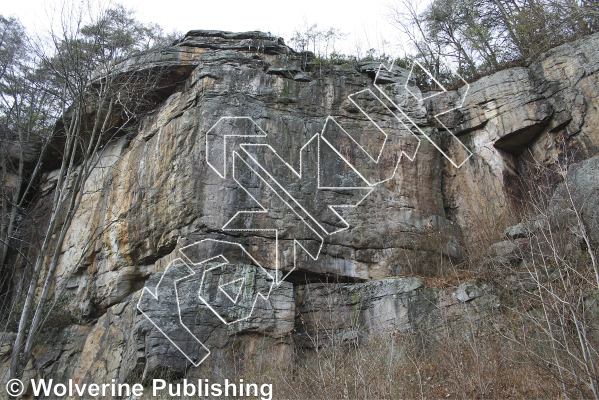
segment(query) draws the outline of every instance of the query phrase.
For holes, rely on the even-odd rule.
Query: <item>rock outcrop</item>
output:
[[[27,373],[63,379],[130,382],[162,373],[166,369],[177,376],[234,375],[237,360],[258,356],[279,363],[291,362],[294,346],[325,346],[310,339],[319,329],[334,334],[326,340],[365,340],[369,334],[408,329],[425,322],[433,332],[441,320],[483,320],[500,306],[483,282],[470,281],[446,290],[426,287],[420,279],[400,276],[431,273],[438,259],[457,261],[489,231],[502,232],[510,223],[510,208],[519,198],[518,177],[524,163],[533,159],[547,166],[567,159],[581,161],[595,156],[599,149],[599,34],[557,47],[525,66],[502,70],[454,91],[422,101],[419,89],[412,87],[415,98],[404,90],[407,71],[397,70],[377,76],[378,64],[364,63],[356,67],[332,66],[324,74],[277,38],[260,32],[191,31],[167,51],[122,64],[122,74],[142,68],[168,69],[171,84],[166,100],[139,124],[137,132],[103,148],[98,166],[86,184],[86,193],[64,243],[55,285],[69,296],[69,306],[86,324],[68,326],[53,344],[39,347]],[[207,239],[241,244],[253,258],[254,264],[227,259],[222,271],[180,259],[186,246]],[[227,284],[241,280],[251,288],[239,304],[227,307],[220,292],[222,278]],[[583,190],[595,191],[596,162],[591,160],[571,170]],[[198,299],[197,290],[207,284],[204,298],[219,298],[223,318]],[[145,290],[155,290],[160,284],[172,288],[159,301],[143,298]],[[166,336],[178,336],[198,358],[187,358]],[[184,282],[187,267],[213,270],[202,281],[199,275]],[[245,302],[285,275],[285,280],[254,303]],[[376,100],[374,83],[382,85],[393,102]],[[212,352],[198,368],[189,368],[207,355],[202,346],[185,336],[198,338]],[[235,324],[222,323],[247,312],[252,307],[251,317]],[[465,97],[461,109],[432,118]],[[52,191],[53,173],[46,174],[46,197]],[[439,150],[455,159],[467,160],[457,169]],[[584,215],[596,215],[596,203],[584,206]],[[330,146],[314,135],[320,134],[338,141]],[[1,354],[5,362],[10,346],[2,342]],[[261,277],[257,265],[262,265],[272,278]],[[268,180],[258,166],[269,166]],[[323,190],[323,185],[353,189]],[[357,206],[333,209],[327,206],[337,204]],[[293,175],[282,160],[301,173]],[[442,129],[446,125],[459,140]],[[254,211],[239,218],[239,211]],[[287,189],[285,197],[277,184]],[[242,142],[233,136],[246,135]]]

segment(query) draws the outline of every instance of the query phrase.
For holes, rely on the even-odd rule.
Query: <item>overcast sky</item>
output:
[[[202,0],[121,0],[120,3],[136,10],[138,19],[159,24],[167,31],[175,29],[184,33],[193,29],[208,29],[232,31],[260,30],[284,37],[287,42],[295,30],[309,24],[317,24],[322,29],[334,27],[350,35],[342,45],[342,51],[351,52],[358,41],[364,51],[370,48],[382,49],[385,40],[396,44],[385,46],[386,52],[395,55],[403,54],[401,47],[397,45],[398,31],[389,24],[384,16],[388,11],[388,5],[395,0],[369,0],[354,7],[345,2],[335,2],[319,0],[263,0],[259,1],[217,0],[206,1]],[[42,0],[4,0],[0,12],[5,16],[16,15],[28,29],[43,25],[46,20],[46,9],[62,3],[62,1]]]

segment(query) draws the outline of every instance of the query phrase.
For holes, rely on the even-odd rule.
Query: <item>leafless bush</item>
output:
[[[260,363],[247,363],[241,377],[245,380],[274,382],[275,398],[300,399],[310,398],[319,399],[341,398],[345,399],[436,398],[555,398],[558,392],[552,383],[522,356],[509,341],[489,331],[485,335],[476,330],[465,334],[463,329],[448,329],[440,336],[432,335],[424,330],[372,335],[367,341],[346,343],[338,341],[328,347],[319,350],[297,349],[292,367],[263,369]]]
[[[511,268],[515,289],[509,310],[517,322],[518,328],[510,330],[505,337],[512,341],[536,368],[552,376],[559,385],[561,395],[567,398],[574,396],[599,398],[597,365],[599,344],[597,334],[597,297],[599,293],[599,276],[595,248],[596,244],[592,243],[582,209],[584,203],[590,199],[581,198],[581,194],[573,185],[573,176],[567,172],[570,165],[566,162],[553,168],[544,167],[538,164],[531,164],[532,173],[523,181],[526,197],[526,210],[519,225],[511,231],[512,241],[518,240],[520,262]],[[556,183],[561,181],[558,189],[554,190]]]

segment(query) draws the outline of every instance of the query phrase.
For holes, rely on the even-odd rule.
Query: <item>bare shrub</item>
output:
[[[443,316],[443,310],[438,310],[442,320],[434,322],[424,317],[419,323],[414,321],[409,329],[373,332],[360,324],[356,314],[338,301],[338,285],[327,285],[327,290],[317,285],[318,292],[313,293],[312,307],[304,307],[298,317],[295,336],[308,340],[297,340],[293,362],[284,367],[264,366],[264,361],[254,360],[245,364],[240,377],[248,381],[273,382],[274,398],[299,399],[329,399],[454,398],[507,398],[511,397],[554,398],[559,392],[543,371],[536,369],[511,341],[498,334],[494,326],[509,328],[508,320],[502,315],[487,319],[463,317],[458,320]]]
[[[448,329],[442,336],[431,336],[414,331],[374,335],[362,343],[338,343],[321,350],[296,349],[294,364],[289,367],[263,369],[259,363],[247,363],[241,377],[247,381],[273,382],[274,398],[299,399],[311,398],[324,399],[456,398],[555,398],[559,393],[550,380],[523,357],[510,342],[495,334],[467,334],[457,329]]]
[[[539,372],[552,377],[558,384],[563,397],[575,396],[599,398],[597,365],[599,344],[597,334],[597,297],[599,293],[599,276],[595,248],[596,244],[592,243],[587,226],[588,222],[582,214],[583,206],[588,200],[574,184],[575,177],[572,172],[568,173],[568,162],[564,163],[552,169],[536,164],[530,164],[528,177],[523,180],[527,205],[521,223],[510,231],[512,241],[518,240],[521,261],[511,268],[515,290],[509,309],[518,326],[505,335]],[[556,183],[561,182],[558,188],[554,190]]]

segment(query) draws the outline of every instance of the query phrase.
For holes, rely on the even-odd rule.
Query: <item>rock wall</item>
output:
[[[64,243],[55,288],[64,288],[72,308],[86,324],[69,326],[54,343],[39,347],[27,373],[58,378],[72,377],[82,381],[134,381],[168,370],[177,376],[234,375],[236,360],[258,356],[280,363],[291,361],[294,346],[312,347],[311,334],[318,330],[336,333],[328,339],[358,340],[368,333],[408,329],[423,321],[434,327],[441,318],[458,319],[471,315],[480,320],[498,308],[497,298],[485,292],[485,284],[471,280],[453,289],[426,288],[420,279],[397,276],[434,273],[435,263],[428,254],[456,261],[484,235],[501,232],[510,224],[510,207],[518,202],[518,175],[527,159],[550,165],[568,158],[579,162],[599,153],[598,34],[555,48],[523,67],[504,69],[454,91],[420,101],[423,96],[415,86],[411,97],[406,91],[407,71],[397,70],[377,75],[378,63],[327,67],[326,74],[284,45],[282,39],[258,32],[191,31],[177,45],[144,61],[143,68],[163,68],[179,81],[168,98],[140,123],[136,134],[104,147],[99,164],[86,185],[86,193]],[[229,318],[254,308],[251,318],[227,326],[195,296],[196,285],[207,285],[207,297],[219,295],[214,284],[189,280],[186,286],[176,286],[191,264],[179,260],[187,246],[205,240],[241,243],[255,262],[226,259],[235,268],[212,273],[207,279],[245,280],[256,294],[270,284],[268,300],[221,307]],[[157,326],[190,346],[199,359],[186,358]],[[144,296],[144,288],[154,290],[160,285],[180,288],[156,301]],[[205,355],[201,346],[184,336],[190,333],[212,351],[199,368],[189,368]],[[454,159],[466,159],[468,149],[474,154],[457,169],[439,150]],[[123,73],[141,68],[138,59],[123,64]],[[376,99],[376,84],[383,87],[391,101]],[[267,181],[257,168],[266,164],[272,173]],[[277,183],[288,189],[295,203],[280,194]],[[172,317],[179,305],[184,331]],[[282,160],[302,173],[299,178],[283,167]],[[44,186],[50,194],[54,175],[48,173]],[[462,107],[434,118],[464,98]],[[333,211],[329,204],[358,205]],[[315,133],[336,142],[328,147]],[[260,278],[258,263],[272,280]],[[322,190],[326,185],[353,189]],[[235,219],[244,209],[255,212]],[[271,285],[281,276],[287,277],[280,285]],[[11,346],[2,346],[5,361]],[[250,117],[222,121],[221,117]],[[304,207],[316,218],[306,218]],[[138,303],[153,322],[139,311]],[[316,259],[310,251],[320,249]],[[444,130],[445,125],[459,140]]]

